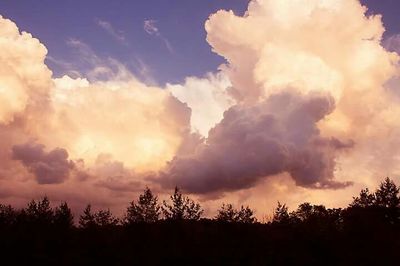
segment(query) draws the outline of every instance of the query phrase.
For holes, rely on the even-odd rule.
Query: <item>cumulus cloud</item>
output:
[[[231,86],[230,81],[224,73],[220,72],[216,74],[210,73],[203,78],[188,77],[183,84],[167,84],[167,89],[176,97],[181,101],[185,103],[190,107],[192,112],[191,119],[191,125],[193,130],[197,131],[204,136],[207,136],[209,130],[222,119],[223,112],[235,103],[229,92]]]
[[[284,194],[291,203],[312,199],[334,202],[352,195],[349,181],[353,182],[356,191],[363,186],[375,186],[383,174],[400,176],[400,129],[398,122],[400,107],[393,83],[400,74],[398,65],[399,57],[394,47],[397,39],[382,41],[383,28],[381,16],[367,16],[367,9],[356,0],[252,0],[243,16],[221,10],[210,16],[205,25],[207,40],[213,51],[227,60],[217,72],[201,77],[188,77],[183,84],[169,84],[164,88],[146,84],[119,62],[111,58],[101,59],[90,46],[73,38],[68,43],[77,54],[78,62],[68,65],[71,75],[55,78],[44,62],[47,51],[44,45],[27,33],[19,31],[17,26],[9,20],[0,17],[0,62],[4,67],[0,68],[0,193],[13,200],[29,198],[43,192],[61,199],[75,199],[80,205],[90,201],[105,205],[119,205],[150,180],[157,181],[148,185],[169,187],[179,185],[191,192],[217,198],[224,191],[231,200],[260,199],[264,190],[275,196]],[[149,20],[143,24],[145,32],[169,45],[154,21]],[[333,188],[338,190],[316,190],[316,188]],[[59,183],[43,187],[40,183]],[[105,29],[112,25],[101,23]],[[76,69],[86,69],[80,74]]]
[[[0,58],[0,63],[2,67],[0,67],[0,124],[7,124],[13,121],[17,115],[21,115],[25,111],[31,108],[40,101],[43,106],[47,104],[45,102],[47,99],[48,93],[51,87],[51,71],[43,63],[47,50],[37,39],[33,38],[31,34],[24,32],[20,33],[16,25],[11,21],[0,16],[0,47],[1,51]]]
[[[72,161],[68,160],[68,153],[65,149],[59,148],[54,149],[48,152],[44,150],[44,145],[31,143],[25,143],[27,144],[14,145],[12,149],[12,158],[15,160],[19,160],[30,172],[34,174],[36,179],[39,184],[52,184],[61,183],[68,178],[71,170],[73,169],[74,165]]]
[[[259,179],[284,172],[288,172],[299,186],[318,188],[336,188],[343,187],[349,183],[340,183],[333,180],[335,152],[348,146],[338,140],[321,137],[316,124],[334,109],[334,102],[330,96],[322,95],[303,95],[286,92],[272,96],[266,100],[254,105],[236,105],[225,112],[222,121],[210,130],[206,143],[199,145],[193,154],[185,156],[178,156],[171,161],[166,172],[161,177],[161,181],[170,186],[178,185],[191,192],[198,193],[205,193],[217,191],[235,190],[254,186]]]
[[[149,171],[156,171],[164,166],[180,148],[181,144],[190,132],[190,110],[186,105],[175,98],[168,90],[144,84],[122,64],[112,58],[102,59],[86,44],[73,38],[68,42],[90,71],[75,78],[66,75],[59,78],[53,78],[44,61],[47,51],[44,45],[27,33],[20,33],[16,25],[9,20],[0,18],[1,27],[0,32],[0,59],[4,67],[0,69],[0,100],[8,104],[0,105],[0,184],[12,199],[27,198],[47,192],[49,196],[54,195],[62,200],[62,196],[76,200],[71,195],[81,194],[77,198],[88,196],[87,202],[92,199],[113,204],[117,201],[107,196],[109,192],[119,190],[125,185],[130,188],[124,191],[135,191],[134,187],[139,189],[141,185],[140,179]],[[109,156],[109,161],[99,160],[102,154]],[[75,192],[77,185],[82,189],[79,193]],[[41,186],[44,184],[54,184],[51,186]]]
[[[109,154],[117,160],[122,161],[129,167],[134,168],[139,171],[157,170],[173,157],[190,126],[190,109],[167,92],[155,87],[148,87],[133,78],[126,80],[117,80],[102,82],[96,82],[89,85],[66,90],[61,87],[57,87],[54,99],[55,107],[55,113],[63,120],[54,120],[54,133],[57,138],[49,141],[61,143],[63,147],[67,147],[73,158],[84,158],[86,163],[94,164],[99,154]],[[70,85],[70,78],[64,77],[55,82],[59,86],[65,82]]]
[[[385,84],[399,73],[398,64],[399,57],[397,53],[389,52],[382,45],[382,36],[384,29],[380,15],[367,16],[366,7],[355,0],[330,0],[326,1],[316,0],[309,1],[299,0],[294,1],[254,0],[249,3],[248,9],[244,16],[237,16],[233,12],[221,10],[211,15],[206,23],[207,39],[214,52],[224,57],[228,62],[220,68],[229,78],[232,85],[230,92],[236,101],[250,105],[256,104],[290,88],[303,94],[322,92],[330,94],[335,102],[335,108],[323,119],[316,123],[322,137],[342,140],[351,139],[354,143],[353,147],[346,152],[335,155],[336,166],[335,177],[344,180],[349,176],[356,183],[371,186],[375,186],[383,172],[395,175],[399,174],[398,138],[399,128],[397,118],[400,113],[398,102],[385,88]]]
[[[243,17],[237,16],[231,11],[219,11],[211,16],[206,23],[207,39],[214,51],[227,59],[226,72],[229,76],[234,87],[238,99],[254,100],[260,97],[266,97],[270,94],[288,86],[298,88],[305,92],[312,91],[327,91],[338,100],[342,96],[343,90],[364,90],[379,86],[381,81],[393,72],[391,62],[396,58],[384,50],[380,44],[381,37],[384,30],[380,16],[365,16],[366,9],[356,0],[323,1],[319,0],[307,1],[289,1],[261,0],[250,2],[247,13]],[[377,66],[382,67],[378,72]]]

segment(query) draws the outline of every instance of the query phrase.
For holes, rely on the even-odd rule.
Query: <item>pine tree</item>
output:
[[[254,217],[254,211],[247,206],[246,207],[242,206],[241,207],[239,211],[237,211],[237,216],[236,220],[241,223],[245,223],[247,224],[254,223],[258,220]]]
[[[107,227],[114,226],[118,225],[119,221],[116,217],[115,218],[109,209],[105,210],[100,210],[94,214],[94,220],[96,225],[100,227]]]
[[[54,215],[54,224],[61,227],[65,228],[69,228],[73,227],[73,216],[71,210],[66,202],[62,202],[55,210]]]
[[[89,203],[84,210],[83,213],[80,217],[79,222],[79,226],[82,228],[90,228],[96,226],[95,217],[91,210],[91,206]]]
[[[45,224],[51,224],[53,221],[54,216],[54,212],[52,208],[50,206],[50,202],[47,196],[46,196],[41,200],[37,201],[33,200],[29,202],[27,208],[23,210],[23,213],[29,223],[30,222]]]
[[[376,201],[376,205],[381,206],[379,207],[392,208],[399,207],[400,203],[400,199],[398,195],[400,190],[400,188],[396,186],[396,184],[391,180],[387,177],[380,185],[378,189],[376,190],[375,195]]]
[[[218,211],[218,213],[216,217],[216,220],[223,222],[236,222],[236,219],[237,213],[232,204],[223,204],[221,208]]]
[[[285,203],[282,205],[278,200],[278,205],[274,212],[273,218],[273,222],[280,223],[285,223],[289,221],[290,217],[289,213],[288,212],[288,208]]]
[[[17,213],[11,205],[6,205],[0,204],[0,226],[8,226],[12,225],[16,222],[17,214]]]
[[[154,196],[150,189],[147,186],[143,193],[139,197],[138,202],[132,201],[127,209],[127,214],[126,212],[124,224],[142,223],[140,222],[149,223],[153,223],[159,220],[160,214],[161,214],[160,210],[161,208],[158,203],[158,199],[157,196]]]
[[[375,194],[371,193],[370,193],[368,188],[364,189],[362,189],[358,197],[353,197],[353,201],[350,205],[350,207],[359,207],[363,208],[370,207],[374,205],[376,201]]]
[[[216,217],[216,220],[224,222],[231,222],[248,223],[252,223],[256,222],[256,217],[255,219],[253,210],[248,207],[241,206],[239,210],[235,209],[232,204],[223,204],[221,208],[218,211],[218,213]]]
[[[199,203],[197,203],[185,196],[183,196],[178,187],[175,187],[174,194],[170,196],[172,203],[173,204],[169,204],[165,201],[163,202],[162,211],[166,219],[173,220],[199,220],[203,212],[203,211]]]

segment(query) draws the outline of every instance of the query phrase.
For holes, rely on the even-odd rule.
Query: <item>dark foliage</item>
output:
[[[53,220],[56,225],[62,228],[69,229],[67,228],[72,228],[74,224],[73,219],[74,221],[74,218],[71,210],[66,202],[63,202],[56,208],[54,212],[54,216]]]
[[[218,221],[222,222],[235,223],[244,223],[249,224],[254,223],[258,220],[254,217],[254,212],[248,206],[246,207],[242,206],[239,210],[234,209],[233,205],[231,204],[223,204],[221,208],[218,211],[218,213],[215,219]]]
[[[24,209],[16,209],[8,205],[0,205],[0,253],[2,265],[398,265],[398,252],[400,248],[400,207],[399,188],[387,177],[373,194],[364,188],[346,209],[330,209],[322,205],[302,204],[295,210],[290,212],[285,204],[279,203],[274,212],[272,221],[266,224],[257,223],[249,207],[234,208],[231,204],[224,204],[214,219],[200,218],[202,210],[199,204],[182,195],[178,188],[171,197],[171,204],[164,203],[164,219],[160,219],[160,208],[156,196],[147,188],[137,201],[130,203],[123,224],[108,210],[93,211],[89,204],[79,218],[79,226],[74,225],[71,211],[66,202],[52,208],[49,199],[45,197],[38,201],[31,201]]]
[[[199,203],[194,202],[193,200],[185,196],[184,197],[178,187],[175,187],[174,194],[170,196],[171,201],[172,203],[170,204],[165,201],[163,203],[162,209],[164,216],[167,220],[195,220],[195,221],[199,220],[203,212],[203,211]]]
[[[137,202],[132,201],[127,209],[126,215],[124,219],[124,224],[131,225],[137,223],[152,223],[157,222],[160,218],[161,212],[161,208],[158,203],[158,197],[153,195],[153,194],[149,188],[146,188],[143,194],[140,195]]]
[[[113,227],[119,224],[119,219],[113,216],[113,215],[109,209],[105,210],[100,210],[94,213],[92,213],[91,207],[90,203],[85,209],[80,217],[79,222],[80,229],[81,228],[85,229],[92,228],[106,228]]]

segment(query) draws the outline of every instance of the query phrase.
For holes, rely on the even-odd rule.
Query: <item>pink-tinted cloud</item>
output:
[[[39,184],[50,184],[63,183],[69,176],[71,170],[75,167],[72,161],[68,160],[68,152],[64,149],[60,148],[56,148],[48,152],[44,150],[44,145],[32,143],[25,143],[27,144],[14,145],[12,149],[12,158],[19,161],[32,173],[33,173],[36,179]]]
[[[400,129],[399,125],[400,107],[398,99],[384,85],[399,76],[399,55],[382,47],[383,24],[380,16],[367,16],[365,7],[355,0],[251,0],[246,14],[242,17],[228,11],[218,11],[206,21],[207,40],[214,51],[227,60],[217,72],[201,77],[190,77],[182,84],[170,84],[164,88],[149,85],[141,81],[116,59],[98,57],[90,46],[72,38],[69,43],[90,71],[83,74],[76,71],[73,64],[69,65],[74,76],[54,77],[44,61],[47,53],[46,47],[28,33],[21,32],[12,21],[0,17],[0,66],[0,85],[0,196],[10,202],[21,202],[45,194],[57,200],[71,200],[73,205],[79,207],[88,202],[98,206],[110,206],[119,210],[147,184],[163,196],[178,184],[188,191],[199,194],[202,199],[216,199],[244,203],[255,203],[257,208],[265,208],[273,199],[263,200],[264,192],[292,205],[305,199],[338,205],[363,186],[375,186],[382,174],[396,176],[400,174]],[[163,38],[154,21],[144,22],[144,31],[156,38]],[[215,209],[214,203],[206,202],[208,214]],[[111,29],[108,24],[102,23],[104,29]]]
[[[337,139],[325,138],[321,136],[316,124],[335,109],[333,98],[328,95],[310,95],[304,96],[298,93],[286,93],[274,95],[262,102],[252,105],[237,105],[225,112],[222,121],[209,131],[209,135],[205,143],[199,145],[192,154],[176,157],[168,164],[167,169],[160,177],[160,182],[170,187],[176,185],[194,193],[207,193],[217,191],[226,191],[243,189],[255,186],[260,179],[286,172],[290,173],[297,185],[312,188],[340,188],[349,184],[334,181],[335,156],[338,151],[348,146]]]

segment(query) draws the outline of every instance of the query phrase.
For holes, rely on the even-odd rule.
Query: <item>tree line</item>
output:
[[[107,209],[94,211],[89,204],[76,219],[66,201],[52,208],[48,197],[30,201],[25,208],[16,209],[9,205],[0,205],[0,260],[19,265],[37,263],[53,265],[116,264],[163,265],[167,264],[182,265],[226,264],[235,265],[273,265],[277,264],[304,265],[391,265],[397,260],[400,247],[400,189],[391,179],[386,178],[373,193],[364,188],[346,208],[328,208],[324,206],[307,203],[300,204],[297,209],[290,212],[286,204],[278,203],[271,220],[264,224],[258,222],[254,215],[254,211],[248,206],[235,207],[231,204],[223,204],[212,219],[203,217],[204,211],[199,203],[182,194],[180,189],[176,188],[168,200],[162,201],[147,187],[136,200],[130,202],[123,217],[117,218]]]
[[[122,218],[115,217],[109,209],[94,211],[89,203],[79,217],[78,227],[82,228],[123,225],[131,225],[139,223],[154,223],[161,220],[176,221],[181,221],[185,220],[198,221],[202,218],[204,211],[199,203],[182,194],[179,188],[175,187],[174,193],[170,196],[170,202],[164,200],[161,205],[158,198],[147,186],[143,193],[139,195],[138,199],[131,202],[127,208],[125,214]],[[286,204],[278,203],[274,211],[271,223],[293,224],[309,220],[327,218],[334,219],[338,223],[342,222],[344,216],[354,212],[375,212],[384,211],[384,218],[393,223],[398,222],[400,213],[399,209],[400,205],[399,188],[391,179],[386,178],[372,194],[368,188],[361,190],[359,196],[355,197],[348,207],[344,209],[338,208],[329,209],[322,205],[312,205],[308,203],[300,204],[295,211],[289,212]],[[29,202],[26,208],[18,210],[9,205],[0,204],[0,226],[5,226],[20,222],[36,224],[54,224],[63,227],[75,227],[73,214],[67,203],[63,202],[55,208],[51,208],[49,199],[46,195],[43,199],[37,201],[33,200]],[[256,223],[258,219],[254,218],[254,211],[248,206],[241,206],[236,210],[232,204],[223,203],[213,220],[219,222]]]
[[[174,192],[170,197],[170,201],[164,201],[160,204],[157,196],[147,187],[139,196],[138,199],[131,202],[127,208],[124,216],[120,218],[115,217],[109,209],[94,211],[89,203],[79,217],[78,227],[83,229],[94,227],[107,227],[120,225],[127,226],[139,223],[155,223],[162,220],[167,221],[199,221],[202,217],[204,211],[199,203],[182,194],[181,190],[176,186]],[[51,207],[49,198],[46,196],[39,200],[31,200],[26,207],[19,210],[14,208],[10,205],[6,205],[0,204],[0,226],[10,226],[14,224],[23,223],[49,225],[55,225],[60,227],[69,228],[76,226],[74,222],[74,216],[67,202],[63,202],[58,206],[54,208]],[[238,209],[235,209],[232,204],[223,204],[215,218],[216,221],[225,222],[253,223],[258,220],[254,216],[254,211],[247,206],[242,206]]]

